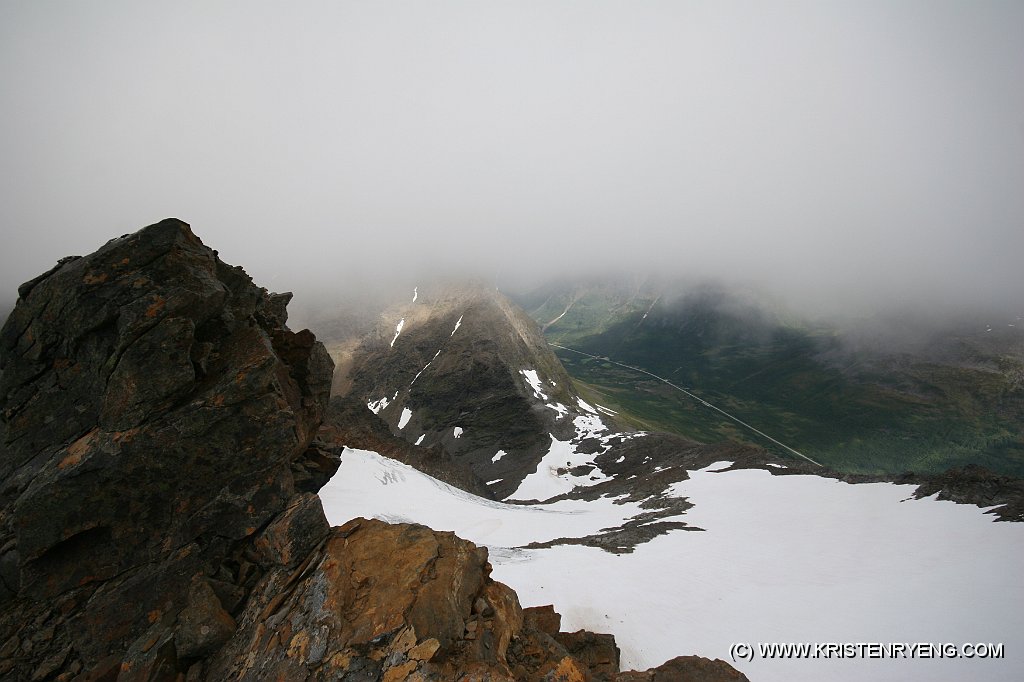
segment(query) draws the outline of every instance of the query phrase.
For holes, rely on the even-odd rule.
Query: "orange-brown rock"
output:
[[[532,607],[524,609],[524,618],[537,629],[552,636],[558,633],[561,628],[561,615],[555,611],[553,605]]]
[[[572,633],[556,632],[553,636],[555,640],[565,647],[568,653],[581,662],[590,670],[595,682],[609,682],[619,672],[620,658],[620,652],[612,635],[608,634],[600,634],[582,630]]]
[[[509,657],[513,642],[527,641],[533,632],[524,628],[523,612],[512,589],[491,580],[486,550],[446,532],[436,532],[423,526],[404,524],[391,525],[378,520],[356,519],[332,530],[321,546],[294,569],[279,568],[268,572],[253,590],[234,638],[213,658],[205,674],[208,679],[277,679],[298,680],[345,679],[345,675],[391,680],[518,679],[512,669],[521,662]],[[585,679],[569,672],[587,669],[561,649],[556,657],[537,661],[556,674],[553,679]]]

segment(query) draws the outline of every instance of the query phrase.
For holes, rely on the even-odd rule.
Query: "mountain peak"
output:
[[[593,411],[582,407],[571,380],[530,317],[500,292],[488,287],[462,284],[435,288],[418,287],[416,299],[390,307],[381,314],[375,328],[360,338],[327,342],[343,375],[335,383],[335,400],[361,403],[386,422],[393,435],[419,447],[441,446],[466,476],[474,477],[496,497],[508,497],[540,461],[555,439],[568,440],[576,434],[574,420]],[[431,471],[444,479],[451,472]]]

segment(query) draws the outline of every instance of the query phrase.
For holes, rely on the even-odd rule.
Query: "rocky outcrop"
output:
[[[20,287],[18,304],[0,333],[3,451],[0,460],[0,640],[6,643],[1,673],[15,679],[42,679],[62,671],[127,675],[135,661],[146,661],[150,672],[215,650],[235,629],[231,611],[240,605],[250,573],[259,570],[253,542],[296,497],[293,470],[309,472],[306,461],[328,397],[333,363],[309,331],[293,333],[285,327],[287,295],[270,294],[254,285],[242,269],[225,264],[181,222],[171,219],[112,241],[88,257],[63,259],[54,269]]]
[[[296,567],[281,565],[266,573],[253,589],[253,594],[239,618],[238,635],[209,662],[208,679],[243,679],[504,680],[539,680],[559,668],[576,671],[584,680],[589,675],[586,665],[557,646],[535,661],[522,652],[541,648],[534,643],[540,633],[526,622],[514,591],[490,579],[487,551],[450,533],[436,532],[422,526],[356,518],[324,536],[321,547]]]
[[[919,499],[938,493],[938,500],[949,500],[962,504],[971,504],[981,507],[996,507],[989,511],[1003,521],[1024,521],[1024,479],[998,474],[978,465],[951,468],[941,474],[918,477],[921,483],[914,496]]]

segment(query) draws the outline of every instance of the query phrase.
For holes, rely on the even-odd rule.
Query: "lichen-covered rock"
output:
[[[447,532],[437,532],[420,525],[388,524],[378,520],[356,519],[332,530],[325,542],[295,569],[279,567],[265,573],[239,619],[239,630],[211,661],[205,671],[208,679],[375,680],[564,682],[590,680],[603,668],[593,668],[525,619],[514,591],[490,579],[486,550]],[[578,633],[572,637],[612,643],[612,637]]]
[[[329,390],[333,363],[310,332],[292,333],[284,327],[287,296],[272,295],[254,285],[242,269],[225,264],[180,221],[169,219],[108,243],[90,256],[62,260],[55,268],[21,287],[19,301],[0,333],[0,642],[18,632],[24,640],[40,628],[53,627],[52,640],[19,648],[7,677],[20,680],[53,666],[66,646],[71,648],[52,672],[78,667],[88,675],[110,656],[157,651],[170,634],[174,617],[186,606],[193,577],[202,574],[239,587],[245,565],[252,583],[263,568],[249,556],[250,539],[284,509],[295,494],[291,470],[305,458],[319,426]]]
[[[508,674],[504,653],[509,639],[522,623],[518,602],[509,588],[489,580],[486,551],[449,533],[436,532],[422,526],[404,524],[392,525],[376,520],[356,519],[332,531],[323,546],[295,569],[283,567],[269,571],[255,588],[241,619],[239,632],[212,662],[209,676],[214,679],[337,679],[359,671],[374,671],[374,675],[403,680],[415,670],[428,679],[454,679],[445,675],[482,662]],[[476,601],[499,602],[501,609],[487,608],[488,615],[473,612]],[[479,648],[488,651],[490,656],[480,656]]]

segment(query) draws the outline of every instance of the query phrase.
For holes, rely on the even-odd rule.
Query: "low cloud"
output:
[[[112,237],[172,215],[183,219],[228,262],[243,265],[262,286],[312,296],[397,286],[440,273],[476,277],[518,288],[553,277],[612,272],[722,280],[761,289],[818,314],[856,314],[898,308],[926,311],[1017,310],[1024,285],[1024,96],[1018,77],[1024,58],[1024,6],[1012,3],[949,4],[922,2],[800,3],[783,8],[729,3],[558,3],[497,5],[472,3],[304,5],[304,11],[255,2],[243,12],[199,2],[159,6],[8,3],[0,7],[0,88],[8,105],[0,112],[2,263],[0,286],[9,293],[68,253],[87,253]]]

